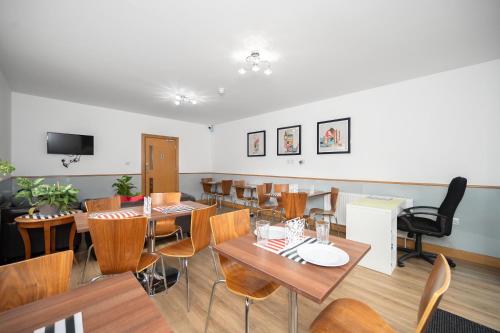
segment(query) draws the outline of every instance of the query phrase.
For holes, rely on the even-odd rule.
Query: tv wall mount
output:
[[[69,159],[67,159],[63,158],[61,161],[63,166],[67,168],[73,163],[78,163],[80,160],[81,155],[68,155]]]

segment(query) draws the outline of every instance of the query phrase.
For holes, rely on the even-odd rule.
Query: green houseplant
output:
[[[132,177],[127,175],[123,175],[122,177],[116,179],[116,181],[111,186],[115,189],[115,193],[121,197],[121,201],[123,202],[139,200],[143,198],[139,192],[132,192],[133,189],[136,189],[136,187],[131,181]]]
[[[50,185],[43,183],[44,178],[33,179],[25,178],[17,178],[17,184],[19,188],[15,198],[22,198],[27,200],[32,207],[29,212],[31,215],[37,208],[41,214],[55,214],[60,211],[67,211],[71,205],[78,202],[77,195],[79,191],[70,184],[68,185],[61,185],[58,183]]]
[[[9,162],[5,160],[0,160],[0,175],[5,176],[12,173],[14,170],[15,172],[15,167]]]

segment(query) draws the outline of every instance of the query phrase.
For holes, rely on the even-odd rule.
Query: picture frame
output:
[[[280,156],[297,155],[301,155],[301,124],[292,126],[277,128],[277,155]]]
[[[247,157],[257,157],[266,156],[266,130],[261,130],[263,131],[259,131],[251,132],[247,133]]]
[[[349,154],[351,151],[350,141],[351,135],[351,117],[343,118],[325,121],[317,122],[317,154]]]

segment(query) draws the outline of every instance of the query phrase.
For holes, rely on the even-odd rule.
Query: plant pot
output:
[[[133,196],[129,197],[129,200],[127,201],[132,202],[136,202],[140,201],[144,199],[144,196],[142,195],[136,195],[138,196]]]
[[[60,212],[58,206],[44,205],[39,207],[38,206],[39,213],[43,215],[54,215],[59,213]]]
[[[128,202],[130,198],[129,196],[120,195],[120,201],[123,202]]]

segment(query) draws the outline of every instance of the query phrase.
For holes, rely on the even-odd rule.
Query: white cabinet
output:
[[[387,274],[392,274],[397,262],[397,216],[406,205],[405,199],[396,198],[388,199],[380,199],[367,197],[348,204],[346,206],[346,238],[352,240],[370,244],[371,248],[365,257],[360,261],[359,265]]]

